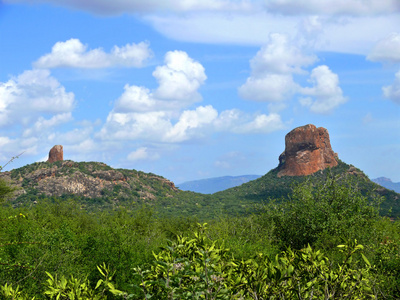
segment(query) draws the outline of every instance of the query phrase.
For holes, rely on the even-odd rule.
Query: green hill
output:
[[[382,196],[386,198],[382,205],[382,213],[394,217],[400,217],[400,195],[384,188],[370,181],[364,173],[353,166],[340,162],[338,166],[331,169],[326,169],[308,176],[277,177],[277,168],[272,170],[260,178],[226,190],[211,195],[179,190],[172,182],[160,176],[135,170],[121,169],[114,169],[104,163],[90,162],[59,161],[54,163],[43,162],[31,164],[8,172],[0,173],[0,177],[18,189],[8,203],[15,207],[20,206],[31,206],[43,201],[55,202],[60,201],[77,201],[83,210],[98,210],[126,208],[130,210],[137,210],[143,207],[149,208],[156,214],[167,216],[176,216],[196,218],[200,220],[212,219],[221,215],[244,215],[254,213],[257,209],[257,205],[273,199],[285,199],[289,197],[293,186],[306,180],[317,183],[323,181],[328,176],[335,176],[339,180],[349,180],[361,190],[364,195],[368,195],[371,199],[376,196]]]
[[[363,194],[368,196],[371,200],[375,197],[384,197],[381,207],[382,209],[382,214],[394,217],[400,217],[400,194],[385,188],[373,182],[360,170],[339,160],[338,166],[326,169],[307,176],[288,176],[278,177],[278,167],[272,170],[260,178],[230,189],[213,194],[216,200],[226,203],[234,203],[238,201],[245,203],[258,203],[275,199],[287,199],[290,195],[293,186],[308,180],[314,183],[323,182],[327,176],[334,176],[338,180],[343,182],[346,180],[350,181],[352,185],[357,186]]]

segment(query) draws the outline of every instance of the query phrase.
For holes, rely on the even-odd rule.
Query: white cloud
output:
[[[385,36],[390,32],[398,31],[400,12],[389,12],[385,14],[378,14],[351,16],[334,16],[330,14],[309,14],[300,13],[283,15],[279,13],[267,12],[257,8],[255,12],[249,13],[193,13],[181,15],[165,15],[155,14],[144,17],[158,31],[169,38],[180,41],[203,43],[252,45],[260,46],[265,45],[270,34],[278,31],[293,39],[301,39],[307,46],[316,51],[327,51],[367,55],[376,41]]]
[[[167,132],[166,132],[164,140],[170,142],[182,142],[200,135],[203,135],[203,131],[205,127],[210,126],[217,117],[219,113],[210,105],[206,106],[200,106],[193,110],[187,110],[182,113],[177,123]]]
[[[311,96],[313,98],[304,98],[300,99],[300,104],[310,107],[311,112],[324,114],[332,112],[336,107],[346,102],[347,101],[343,94],[342,90],[339,85],[339,80],[338,75],[334,73],[330,70],[328,66],[323,65],[317,67],[312,70],[309,81],[313,84],[313,87],[306,87],[301,89],[300,92],[305,95]]]
[[[304,73],[302,67],[308,66],[316,61],[315,55],[306,55],[297,47],[290,43],[287,36],[280,34],[271,34],[269,43],[261,48],[256,55],[250,62],[251,70],[251,76],[247,79],[246,83],[239,88],[239,94],[242,98],[258,101],[278,102],[283,101],[289,98],[298,90],[298,86],[293,80],[292,74],[297,73]]]
[[[286,75],[276,74],[267,74],[261,77],[249,77],[246,81],[238,90],[240,97],[251,100],[263,102],[263,101],[270,102],[278,102],[283,101],[291,97],[298,89],[298,85],[294,82],[292,77],[290,74]]]
[[[277,113],[273,113],[269,115],[261,114],[256,116],[252,122],[246,123],[241,127],[236,128],[235,132],[242,133],[271,133],[271,132],[283,129],[285,127],[281,119],[280,115],[276,114]]]
[[[276,113],[272,113],[268,115],[264,114],[257,114],[253,115],[247,114],[236,109],[222,111],[216,120],[215,119],[214,125],[217,131],[231,132],[238,134],[266,134],[270,133],[274,131],[280,130],[285,128],[285,126],[281,119],[280,115]]]
[[[157,109],[157,104],[160,102],[154,99],[150,90],[144,87],[134,86],[125,85],[124,92],[121,96],[116,102],[114,110],[116,112],[145,112],[155,110]]]
[[[188,56],[186,52],[180,51],[171,51],[166,53],[165,58],[165,64],[156,68],[153,74],[159,85],[154,91],[144,87],[126,85],[124,93],[117,100],[114,108],[110,113],[107,119],[107,122],[98,135],[104,139],[144,139],[154,141],[180,142],[189,138],[186,136],[192,134],[193,129],[208,121],[203,120],[206,116],[204,110],[200,107],[194,111],[184,111],[182,114],[181,110],[193,103],[201,100],[201,96],[197,91],[206,79],[205,71],[203,66]],[[178,118],[177,124],[173,125],[173,120]],[[189,119],[193,117],[197,120]]]
[[[174,51],[166,53],[165,57],[165,65],[157,67],[153,74],[153,76],[157,79],[159,86],[153,95],[157,98],[164,99],[186,101],[192,102],[201,100],[201,98],[197,91],[207,78],[205,74],[204,68],[200,63],[195,61],[186,54],[188,53],[181,51]]]
[[[396,103],[400,104],[400,71],[398,71],[395,75],[395,79],[392,85],[386,86],[385,85],[382,89],[385,97],[390,99]]]
[[[265,74],[282,74],[303,73],[302,67],[308,66],[314,63],[318,59],[313,55],[305,55],[299,48],[292,44],[290,42],[287,36],[282,34],[275,33],[270,35],[269,43],[261,48],[253,59],[251,59],[250,64],[252,71],[252,75],[257,76],[261,76]]]
[[[66,92],[64,87],[52,76],[48,70],[29,70],[14,78],[4,83],[0,83],[0,126],[10,124],[21,123],[26,126],[34,122],[39,117],[41,113],[54,114],[62,114],[71,112],[75,103],[74,94],[70,92]]]
[[[0,136],[0,148],[2,149],[9,144],[10,144],[11,140],[7,137],[4,136]]]
[[[385,62],[400,63],[400,33],[392,33],[387,37],[379,41],[374,47],[367,57],[367,59],[373,61]]]
[[[163,140],[164,133],[172,127],[169,116],[164,112],[157,112],[131,113],[117,113],[113,111],[108,116],[106,124],[101,130],[99,134],[99,138],[106,140],[135,140],[142,139],[155,142]]]
[[[372,15],[388,13],[389,14],[400,11],[400,5],[398,0],[323,0],[265,0],[265,5],[268,11],[285,14],[318,14],[341,15]]]
[[[32,64],[37,68],[58,68],[62,67],[83,68],[97,68],[120,67],[142,67],[145,61],[151,57],[152,57],[152,52],[149,48],[149,44],[145,42],[142,42],[138,44],[128,44],[122,47],[114,46],[110,53],[106,53],[103,49],[100,48],[88,50],[86,45],[82,44],[79,39],[71,39],[64,42],[57,42],[52,48],[52,52],[41,57],[35,62]]]
[[[159,155],[156,153],[151,153],[147,147],[141,147],[128,154],[127,159],[131,161],[146,160],[155,160],[159,159]]]
[[[214,132],[229,132],[238,134],[265,133],[284,128],[279,114],[263,115],[265,114],[249,115],[235,109],[223,111],[219,114],[217,110],[210,105],[197,107],[193,109],[185,109],[196,101],[202,100],[198,90],[206,79],[204,67],[200,63],[195,61],[182,51],[170,51],[165,56],[165,64],[156,68],[153,74],[159,84],[154,90],[143,87],[125,85],[123,94],[118,98],[103,127],[95,136],[104,141],[122,140],[127,141],[140,140],[152,143],[181,143],[202,138],[208,136]],[[132,153],[131,159],[146,152],[143,148]]]
[[[204,67],[198,62],[189,57],[186,52],[180,51],[169,51],[165,56],[165,65],[157,67],[153,73],[159,84],[158,88],[152,91],[144,87],[125,85],[125,91],[117,101],[114,110],[116,112],[143,112],[173,110],[183,108],[193,103],[201,100],[201,96],[197,91],[207,78],[205,72]]]
[[[26,129],[23,133],[23,137],[28,137],[34,135],[35,135],[46,132],[47,134],[47,130],[56,126],[67,122],[73,120],[72,115],[69,111],[68,113],[63,113],[55,115],[49,119],[45,119],[44,117],[40,116],[36,122],[30,128]]]
[[[192,13],[181,15],[166,15],[154,14],[145,16],[145,20],[149,22],[159,32],[171,39],[181,41],[220,44],[234,44],[255,45],[259,46],[264,45],[267,40],[270,33],[276,32],[277,28],[282,32],[290,34],[297,31],[298,17],[284,17],[276,15],[268,14],[257,8],[255,12],[243,14],[244,13]]]

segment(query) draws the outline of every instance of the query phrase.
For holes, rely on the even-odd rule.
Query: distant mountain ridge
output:
[[[394,183],[391,179],[384,177],[378,177],[380,178],[372,179],[372,181],[390,190],[392,190],[398,193],[400,193],[400,182]]]
[[[184,182],[180,184],[176,184],[178,188],[184,191],[191,191],[199,193],[207,194],[211,194],[228,189],[234,187],[239,186],[244,183],[257,179],[261,177],[261,175],[243,175],[239,176],[226,176],[210,178],[198,180]]]

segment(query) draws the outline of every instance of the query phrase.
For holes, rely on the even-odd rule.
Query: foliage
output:
[[[251,209],[251,204],[258,204],[268,202],[274,200],[287,201],[292,195],[294,186],[307,182],[315,186],[322,185],[333,176],[339,185],[346,185],[348,181],[352,181],[354,186],[356,185],[360,193],[370,202],[374,203],[376,198],[384,197],[381,207],[381,215],[396,217],[400,216],[400,204],[399,206],[400,195],[394,192],[381,187],[368,179],[364,173],[358,169],[339,160],[339,164],[335,167],[320,171],[308,176],[288,176],[278,177],[278,167],[272,170],[263,176],[257,179],[233,188],[213,194],[213,197],[226,204],[226,207],[230,203],[240,205],[247,205],[246,209]]]
[[[326,247],[333,247],[342,240],[355,239],[363,239],[368,233],[364,230],[379,218],[379,208],[380,202],[378,198],[373,204],[364,196],[359,191],[352,181],[347,181],[340,184],[335,177],[332,176],[327,178],[323,184],[314,187],[312,182],[307,181],[293,188],[293,192],[287,201],[271,202],[262,207],[262,221],[268,225],[273,224],[276,240],[279,240],[283,247],[291,247],[296,249],[300,249],[308,244],[315,244],[318,240],[323,241]]]
[[[374,297],[378,299],[396,299],[399,293],[400,263],[400,224],[379,216],[379,201],[373,202],[351,181],[340,180],[333,174],[320,183],[308,181],[295,187],[289,200],[279,199],[263,205],[259,214],[240,215],[233,217],[226,212],[233,212],[211,195],[202,202],[196,198],[197,194],[188,192],[184,201],[199,203],[195,211],[175,198],[162,204],[170,207],[170,215],[160,213],[156,204],[132,204],[100,210],[86,211],[79,199],[59,198],[45,199],[34,205],[15,208],[3,204],[0,214],[0,295],[7,299],[42,299],[70,295],[96,295],[110,299],[119,297],[111,291],[124,291],[126,298],[135,299],[217,299],[318,299],[362,299]],[[208,226],[197,226],[198,217],[175,216],[179,208],[187,209],[186,213],[194,215],[205,208],[210,209]],[[103,275],[96,266],[102,267]]]
[[[51,299],[82,300],[88,299],[95,300],[107,299],[107,295],[125,295],[122,291],[117,290],[112,282],[114,274],[111,274],[110,270],[103,262],[102,266],[96,266],[102,277],[97,283],[94,289],[90,288],[90,283],[87,278],[81,279],[76,278],[72,275],[68,279],[63,276],[59,279],[47,272],[46,273],[49,278],[47,281],[47,288],[44,293],[46,295]]]
[[[206,238],[203,225],[193,238],[179,236],[176,242],[172,242],[161,250],[158,254],[154,254],[155,260],[148,269],[135,268],[135,275],[140,278],[140,282],[136,287],[138,291],[130,296],[136,299],[283,299],[358,299],[375,298],[374,287],[375,283],[370,272],[370,264],[366,257],[361,253],[361,260],[356,258],[356,253],[361,252],[364,248],[355,241],[345,245],[338,245],[339,249],[344,253],[344,259],[338,266],[334,266],[320,251],[315,251],[309,246],[299,251],[288,250],[272,258],[258,255],[252,259],[244,260],[236,260],[223,245],[211,241]]]

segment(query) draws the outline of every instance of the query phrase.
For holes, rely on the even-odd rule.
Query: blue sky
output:
[[[400,2],[396,0],[150,0],[42,0],[3,0],[0,4],[0,160],[3,165],[13,156],[25,152],[5,169],[14,168],[46,159],[51,146],[59,144],[64,146],[64,158],[79,161],[101,161],[111,166],[152,172],[177,182],[227,175],[262,174],[277,166],[280,153],[284,150],[284,137],[293,128],[307,124],[328,128],[333,149],[343,161],[361,169],[371,178],[384,176],[400,183]]]

